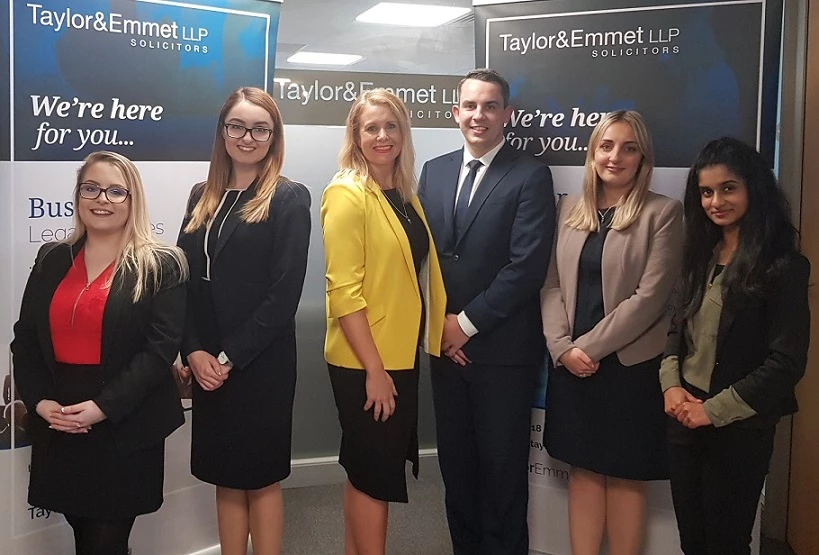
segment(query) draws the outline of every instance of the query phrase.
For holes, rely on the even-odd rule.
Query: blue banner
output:
[[[12,110],[14,114],[12,157],[19,161],[50,160],[78,160],[94,150],[113,149],[135,160],[209,160],[216,115],[225,98],[239,86],[255,86],[267,89],[272,83],[280,4],[255,0],[204,0],[195,4],[160,0],[86,0],[77,3],[61,0],[13,1],[14,88]]]
[[[770,144],[770,120],[776,100],[764,86],[777,72],[776,63],[764,64],[766,52],[778,52],[778,37],[766,36],[766,15],[773,21],[767,31],[778,31],[774,2],[753,1],[679,2],[671,5],[660,2],[607,2],[601,10],[600,2],[556,0],[483,7],[477,10],[476,63],[499,69],[511,83],[514,112],[507,130],[507,141],[555,166],[583,166],[589,133],[606,112],[621,109],[640,110],[653,133],[657,167],[688,168],[702,145],[715,137],[731,135],[763,148]]]

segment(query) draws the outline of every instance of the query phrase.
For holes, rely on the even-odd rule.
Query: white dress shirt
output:
[[[505,143],[505,138],[498,145],[482,156],[478,158],[473,157],[469,151],[468,148],[464,147],[464,154],[456,194],[455,202],[452,208],[454,213],[458,198],[462,189],[464,183],[469,172],[469,162],[476,159],[480,161],[482,165],[477,171],[471,192],[469,202],[471,202],[489,166]]]

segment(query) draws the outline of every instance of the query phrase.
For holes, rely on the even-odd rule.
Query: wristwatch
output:
[[[217,361],[219,364],[227,366],[232,367],[233,365],[224,351],[221,351],[217,357]]]

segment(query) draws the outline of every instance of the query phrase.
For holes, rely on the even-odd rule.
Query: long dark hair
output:
[[[790,206],[767,162],[754,148],[734,138],[726,137],[711,141],[702,149],[688,174],[684,203],[686,226],[683,264],[685,281],[684,316],[688,319],[699,310],[704,295],[706,276],[714,249],[722,237],[722,228],[709,219],[702,207],[699,186],[699,171],[712,166],[723,165],[746,183],[748,197],[748,208],[740,223],[739,244],[731,262],[726,268],[723,279],[723,295],[732,294],[748,299],[757,297],[764,293],[772,280],[782,272],[787,258],[796,250],[797,232],[790,220]]]

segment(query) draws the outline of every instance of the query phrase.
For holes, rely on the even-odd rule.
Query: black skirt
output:
[[[149,448],[122,455],[117,448],[112,430],[112,424],[107,420],[94,425],[87,434],[70,434],[45,428],[33,441],[28,502],[33,506],[71,515],[103,520],[125,520],[156,511],[163,503],[164,457],[164,440]],[[95,398],[102,388],[102,372],[100,366],[58,364],[55,373],[56,401],[63,405],[69,405]]]
[[[570,465],[608,476],[641,481],[669,479],[666,433],[666,418],[659,381],[659,357],[628,367],[622,365],[613,353],[602,360],[598,371],[590,377],[579,379],[562,366],[549,369],[544,434],[544,444],[550,456]]]
[[[216,486],[244,490],[257,490],[279,482],[291,473],[292,414],[296,382],[296,340],[294,332],[284,333],[246,366],[232,368],[228,378],[221,387],[213,391],[205,391],[194,378],[192,385],[191,471],[196,478]],[[218,330],[209,282],[203,282],[198,316],[211,320],[200,327],[203,331]],[[205,335],[204,340],[215,356],[220,350],[218,337]]]
[[[291,336],[279,341],[286,346],[277,351],[281,356],[276,362],[260,356],[246,367],[233,367],[228,379],[216,391],[205,391],[194,379],[192,390],[192,407],[191,470],[196,478],[216,486],[244,490],[257,490],[279,482],[291,473],[292,416],[296,377],[295,337]]]
[[[406,370],[388,371],[398,392],[395,411],[386,422],[374,420],[372,407],[368,412],[363,410],[366,400],[366,371],[344,368],[328,364],[329,373],[342,431],[339,461],[346,471],[350,483],[358,490],[377,500],[392,502],[407,502],[406,460],[413,464],[413,477],[418,478],[418,436],[417,432],[418,410],[418,356],[413,368]]]

